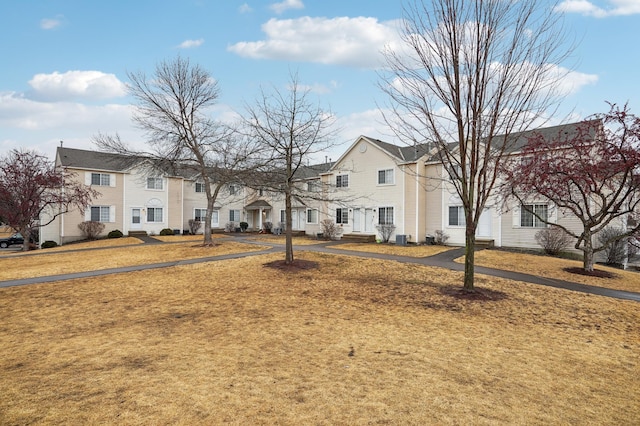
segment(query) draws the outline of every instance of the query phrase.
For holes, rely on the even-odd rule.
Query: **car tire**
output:
[[[8,247],[8,243],[6,242],[0,242],[0,248],[6,248]]]

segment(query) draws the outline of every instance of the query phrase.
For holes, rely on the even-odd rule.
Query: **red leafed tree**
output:
[[[550,140],[534,133],[529,139],[520,156],[504,166],[506,191],[523,205],[529,205],[542,199],[550,201],[559,211],[572,213],[582,223],[581,232],[574,231],[559,223],[555,225],[577,240],[574,247],[584,253],[584,270],[593,272],[594,254],[605,249],[614,241],[628,237],[640,231],[640,221],[636,220],[640,209],[640,118],[630,113],[627,105],[620,107],[611,103],[609,113],[595,115],[577,125],[575,132],[560,132]],[[608,240],[595,244],[594,236],[611,224],[621,225],[625,231]],[[543,222],[549,224],[551,219],[539,215],[534,210],[533,215]]]
[[[46,157],[34,151],[28,150],[12,150],[0,159],[0,216],[6,223],[24,236],[25,240],[22,250],[28,250],[29,244],[29,237],[34,229],[48,225],[58,216],[74,208],[84,210],[95,196],[100,195],[96,191],[72,178],[73,174],[56,168],[53,162],[49,161]]]

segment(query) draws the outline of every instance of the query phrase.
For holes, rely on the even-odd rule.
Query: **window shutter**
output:
[[[558,219],[558,208],[554,204],[550,203],[548,205],[548,216],[549,222],[553,223],[557,223]]]
[[[520,227],[521,225],[521,221],[520,223],[521,217],[520,218],[521,212],[521,207],[518,205],[513,208],[512,215],[513,213],[512,219],[512,223],[513,227]]]
[[[109,207],[109,222],[114,223],[115,223],[116,219],[116,206],[112,205],[110,206]]]
[[[116,185],[116,174],[110,174],[110,187],[115,187]]]
[[[87,185],[91,185],[91,179],[92,173],[90,172],[85,172],[85,184]]]
[[[85,210],[84,217],[85,221],[90,221],[91,219],[91,206],[88,206]]]

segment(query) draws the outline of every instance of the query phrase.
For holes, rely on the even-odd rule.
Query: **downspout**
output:
[[[418,163],[416,160],[414,174],[415,172],[415,233],[415,242],[418,243],[420,242],[419,229],[419,223],[420,219],[419,210],[419,180]]]
[[[122,224],[123,234],[128,236],[129,228],[128,230],[128,225],[129,221],[126,218],[128,217],[127,213],[126,196],[126,173],[122,173],[122,205],[123,203]]]
[[[402,234],[406,235],[406,228],[405,224],[406,220],[406,210],[405,212],[406,206],[406,169],[406,165],[399,169],[403,172],[402,187],[402,208],[403,212],[402,229]]]

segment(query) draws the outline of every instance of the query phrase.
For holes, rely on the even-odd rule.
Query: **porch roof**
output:
[[[264,200],[257,200],[249,204],[244,207],[245,210],[252,210],[267,209],[271,209],[272,207],[269,203]]]

